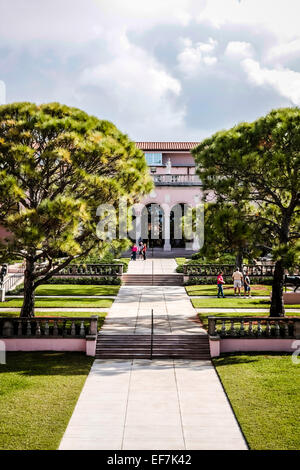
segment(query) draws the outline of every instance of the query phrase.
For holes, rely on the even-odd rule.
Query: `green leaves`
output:
[[[29,257],[38,252],[51,258],[55,252],[67,256],[77,256],[95,248],[104,250],[104,243],[99,241],[96,235],[96,208],[101,204],[109,203],[117,208],[120,196],[127,196],[129,204],[139,198],[141,194],[152,189],[152,184],[143,153],[123,134],[111,123],[86,114],[81,110],[56,103],[45,104],[38,106],[32,103],[15,103],[0,107],[0,224],[15,236],[5,245],[6,254],[20,252]]]

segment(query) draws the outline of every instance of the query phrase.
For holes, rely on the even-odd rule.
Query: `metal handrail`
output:
[[[151,309],[151,335],[150,352],[150,360],[154,359],[153,358],[153,343],[154,327],[154,318],[153,309]]]

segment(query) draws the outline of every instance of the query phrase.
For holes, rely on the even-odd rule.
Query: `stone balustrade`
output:
[[[201,180],[200,180],[198,175],[192,174],[157,174],[153,175],[153,179],[156,186],[201,186]]]
[[[283,339],[300,338],[300,318],[294,317],[232,317],[220,317],[212,316],[208,318],[208,332],[210,337],[229,338],[266,338]]]
[[[70,264],[57,273],[54,277],[63,276],[111,276],[113,277],[122,276],[123,272],[123,264]]]
[[[92,316],[90,317],[44,317],[22,318],[14,318],[8,317],[0,318],[0,338],[52,338],[74,338],[96,339],[98,328],[98,316]]]
[[[198,277],[202,277],[207,276],[215,277],[222,271],[224,276],[232,276],[232,275],[236,268],[236,265],[232,264],[185,264],[183,267],[184,276]],[[256,264],[258,265],[243,265],[243,270],[247,271],[249,276],[258,277],[272,277],[274,273],[274,265]]]

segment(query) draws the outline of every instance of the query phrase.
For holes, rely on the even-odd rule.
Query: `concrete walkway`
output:
[[[247,449],[247,446],[211,361],[191,360],[115,360],[95,360],[60,445],[59,449],[114,449],[118,450],[147,449]],[[151,325],[151,309],[153,309],[155,321],[154,334],[207,334],[200,326],[196,311],[183,287],[171,286],[122,286],[101,331],[103,335],[149,334]],[[155,272],[173,273],[176,266],[175,261],[170,259],[155,259]],[[149,262],[136,261],[129,264],[129,273],[145,272],[152,268]]]
[[[140,360],[96,360],[87,379],[59,448],[63,450],[85,450],[114,449],[118,450],[149,449],[207,450],[218,449],[246,450],[247,447],[215,371],[210,361],[158,360]]]
[[[152,274],[152,269],[154,274],[176,274],[176,270],[177,264],[174,259],[168,259],[154,258],[150,259],[142,260],[138,259],[135,261],[130,261],[128,268],[128,274]]]
[[[154,334],[206,334],[205,330],[201,329],[197,314],[191,303],[189,298],[186,293],[184,287],[178,286],[122,286],[116,299],[112,306],[100,334],[150,334],[151,322],[151,311],[153,308],[154,316]],[[171,261],[167,259],[164,261]]]

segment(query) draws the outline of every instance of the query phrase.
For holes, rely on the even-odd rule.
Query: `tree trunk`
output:
[[[236,267],[237,267],[242,271],[243,260],[243,256],[242,252],[238,252],[236,255]]]
[[[27,318],[34,317],[34,305],[35,301],[34,286],[34,262],[31,260],[26,260],[26,266],[24,274],[24,298],[23,305],[21,310],[20,317],[25,317]]]
[[[270,317],[280,317],[285,315],[285,311],[283,299],[284,275],[284,267],[281,259],[276,261],[274,273],[272,288],[272,297],[270,311]]]

